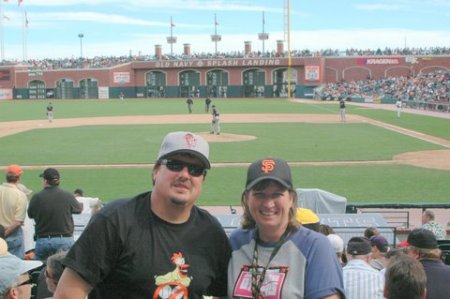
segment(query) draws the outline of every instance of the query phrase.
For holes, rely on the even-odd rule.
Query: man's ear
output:
[[[11,299],[15,299],[20,297],[17,296],[19,296],[17,288],[13,288],[15,287],[11,288],[7,294],[6,298]]]
[[[155,180],[156,172],[158,171],[159,167],[154,167],[152,170],[151,176],[152,178],[152,183],[154,187],[155,184]]]

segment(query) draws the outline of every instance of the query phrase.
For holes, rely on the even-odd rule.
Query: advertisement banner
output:
[[[358,65],[391,65],[400,64],[400,59],[398,58],[359,58],[355,60]]]
[[[106,85],[106,87],[99,86],[101,87],[98,87],[98,95],[99,99],[109,99],[109,89]]]
[[[305,68],[305,81],[320,81],[320,66],[318,65],[306,65]]]
[[[130,72],[114,72],[113,75],[113,82],[117,84],[123,84],[130,83]]]
[[[0,100],[12,100],[13,98],[13,91],[12,89],[4,88],[0,88]]]

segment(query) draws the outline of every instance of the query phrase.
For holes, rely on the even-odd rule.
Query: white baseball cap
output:
[[[6,241],[0,238],[0,294],[2,294],[7,290],[14,286],[19,276],[31,270],[39,267],[44,264],[40,261],[26,261],[19,258],[9,253]]]
[[[198,135],[190,132],[185,132],[181,131],[179,132],[173,132],[166,135],[162,143],[157,159],[159,160],[167,157],[174,154],[181,153],[188,153],[193,155],[199,159],[208,170],[211,167],[208,159],[209,155],[209,145],[205,139]]]
[[[330,234],[326,236],[330,242],[336,253],[342,253],[344,249],[344,242],[342,238],[339,235],[335,234]]]

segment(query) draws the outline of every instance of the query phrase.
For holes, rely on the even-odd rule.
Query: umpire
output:
[[[43,178],[43,190],[35,194],[31,199],[28,209],[28,216],[35,220],[35,239],[36,243],[35,250],[35,258],[39,260],[44,261],[51,255],[60,250],[67,250],[73,245],[74,241],[73,235],[74,229],[74,222],[71,214],[81,214],[83,205],[78,202],[72,193],[59,188],[60,180],[60,174],[55,168],[48,168],[39,176]]]

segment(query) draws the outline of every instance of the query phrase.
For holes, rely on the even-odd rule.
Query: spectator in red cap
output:
[[[20,166],[16,165],[9,165],[6,170],[6,181],[0,187],[0,223],[5,229],[5,239],[8,245],[9,251],[12,254],[22,259],[24,255],[24,240],[22,226],[24,223],[26,212],[28,202],[25,193],[24,193],[18,189],[17,185],[23,172]]]
[[[450,285],[449,281],[450,273],[450,266],[444,264],[441,258],[441,251],[438,247],[438,244],[435,235],[427,229],[420,228],[418,229],[414,229],[408,236],[407,241],[409,244],[408,251],[408,255],[420,261],[424,267],[427,278],[427,299],[437,299],[448,298],[450,291]]]

